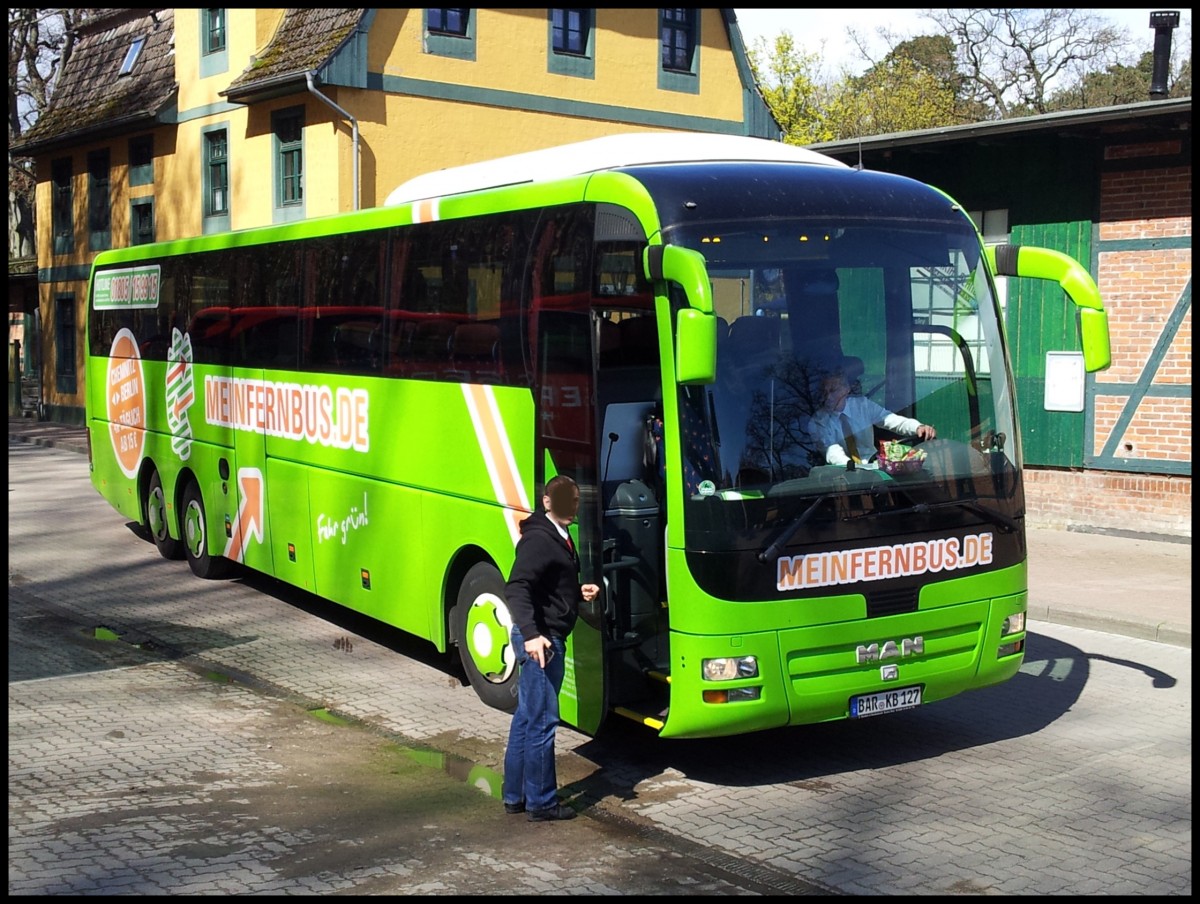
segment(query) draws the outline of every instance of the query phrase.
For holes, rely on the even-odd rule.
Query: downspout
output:
[[[306,71],[305,75],[308,91],[317,98],[332,108],[344,117],[349,120],[352,126],[353,181],[354,207],[355,212],[360,209],[359,198],[359,136],[358,123],[354,116],[339,106],[329,98],[318,91],[314,83],[312,71]]]

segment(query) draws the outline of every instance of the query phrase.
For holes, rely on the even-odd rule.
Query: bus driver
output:
[[[937,436],[933,426],[893,413],[865,396],[852,394],[851,385],[842,367],[824,376],[821,385],[822,406],[811,419],[810,430],[817,447],[824,450],[826,463],[833,465],[844,466],[851,461],[870,465],[874,458],[874,427],[878,426],[903,436],[915,436],[922,440],[930,440]]]

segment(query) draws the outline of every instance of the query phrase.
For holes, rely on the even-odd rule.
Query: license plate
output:
[[[913,686],[852,697],[850,701],[850,718],[861,718],[895,712],[920,706],[922,701],[922,686]]]

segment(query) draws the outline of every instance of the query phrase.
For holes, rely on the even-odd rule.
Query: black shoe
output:
[[[557,803],[555,806],[549,809],[541,810],[530,810],[527,817],[529,821],[547,821],[568,820],[573,819],[577,816],[577,812],[571,808]]]
[[[513,815],[519,814],[526,811],[526,807],[524,802],[520,802],[515,804],[504,803],[504,807],[506,814]]]

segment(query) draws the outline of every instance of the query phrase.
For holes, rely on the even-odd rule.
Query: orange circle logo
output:
[[[113,341],[108,366],[106,390],[111,439],[118,463],[127,477],[135,477],[144,451],[146,418],[144,384],[139,348],[131,330],[121,329]]]

